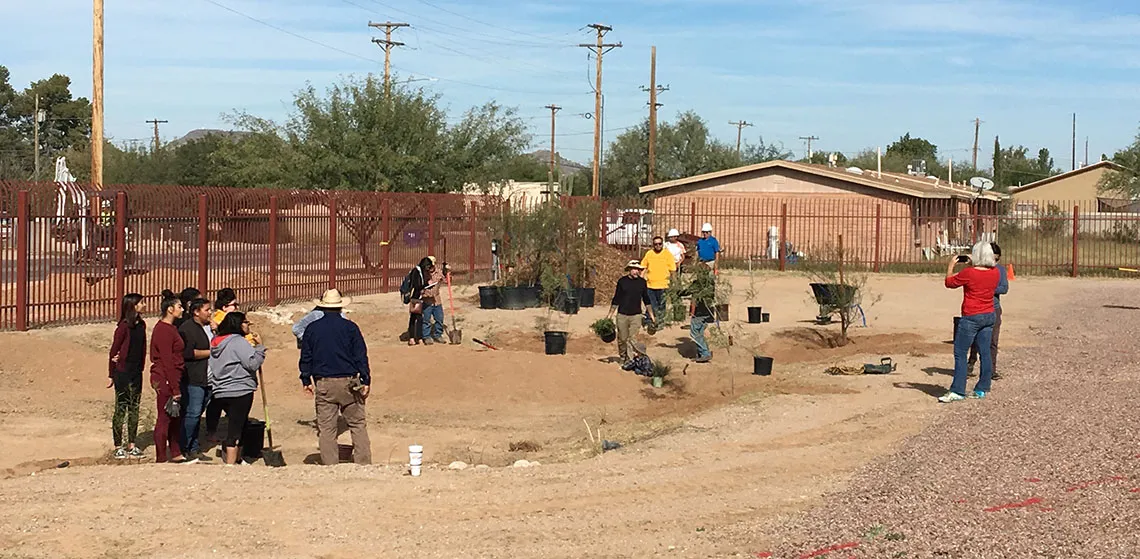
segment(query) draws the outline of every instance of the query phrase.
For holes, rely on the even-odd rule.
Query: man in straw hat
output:
[[[320,454],[323,465],[339,464],[338,435],[338,418],[343,417],[349,428],[354,450],[353,457],[355,464],[371,464],[371,452],[366,423],[365,402],[369,394],[371,379],[366,345],[360,330],[356,324],[344,317],[336,317],[351,300],[341,296],[338,290],[332,289],[325,292],[322,298],[313,302],[326,316],[309,324],[304,332],[299,363],[300,378],[306,392],[314,397]]]
[[[619,356],[623,364],[630,360],[629,351],[629,344],[640,329],[640,322],[644,305],[652,322],[656,322],[656,317],[650,301],[646,280],[640,276],[644,268],[639,260],[630,260],[626,267],[627,274],[618,280],[607,318],[612,317],[616,314],[615,318]]]

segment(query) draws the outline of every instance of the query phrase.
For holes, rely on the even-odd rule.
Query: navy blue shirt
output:
[[[303,335],[299,367],[301,380],[304,386],[310,385],[313,377],[320,378],[336,378],[351,377],[359,374],[361,383],[370,386],[370,373],[366,345],[361,332],[356,324],[346,318],[342,320],[317,320],[308,325]],[[341,313],[325,311],[326,315]]]

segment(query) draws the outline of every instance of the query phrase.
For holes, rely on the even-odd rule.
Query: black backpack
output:
[[[412,280],[412,273],[419,273],[419,268],[415,267],[406,275],[401,284],[400,289],[400,293],[404,304],[410,304],[413,289]]]

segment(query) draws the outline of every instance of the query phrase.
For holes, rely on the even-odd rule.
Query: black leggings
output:
[[[215,398],[212,407],[216,406],[219,415],[224,409],[228,423],[226,436],[222,441],[223,448],[231,448],[237,446],[239,442],[253,404],[254,392],[245,395],[221,398]]]
[[[409,340],[418,340],[422,338],[423,313],[410,313],[408,334],[409,336]]]

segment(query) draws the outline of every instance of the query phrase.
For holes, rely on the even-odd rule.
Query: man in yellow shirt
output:
[[[672,253],[664,249],[664,241],[662,237],[657,236],[653,238],[653,247],[644,256],[641,263],[645,268],[644,276],[647,282],[650,304],[654,311],[656,317],[663,317],[664,292],[668,288],[671,276],[676,270],[676,260]],[[645,320],[649,321],[648,309]]]

